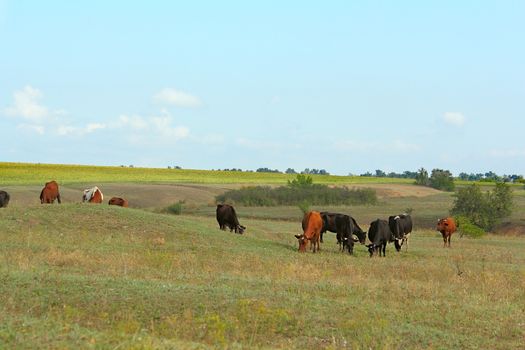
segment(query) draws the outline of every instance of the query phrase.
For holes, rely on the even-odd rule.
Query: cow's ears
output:
[[[300,239],[304,236],[302,235],[296,235],[294,236],[298,239]]]

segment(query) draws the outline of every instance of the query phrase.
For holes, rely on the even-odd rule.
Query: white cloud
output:
[[[42,135],[45,133],[45,129],[44,127],[39,125],[25,124],[20,124],[16,127],[19,129],[31,132],[35,132],[38,134]]]
[[[43,96],[41,91],[28,85],[19,91],[15,91],[13,95],[14,101],[14,105],[4,109],[4,113],[8,116],[15,117],[19,117],[34,122],[44,122],[49,116],[48,108],[40,104],[39,101]]]
[[[492,150],[489,152],[490,156],[497,158],[512,158],[525,157],[525,149],[519,150],[521,149],[509,149],[505,150]]]
[[[109,124],[109,128],[114,129],[120,129],[124,130],[129,129],[135,132],[140,132],[140,135],[131,135],[130,137],[138,142],[150,136],[156,138],[160,137],[166,140],[179,140],[188,137],[190,133],[189,127],[181,126],[173,126],[173,119],[167,110],[161,110],[161,116],[153,116],[145,117],[138,115],[126,116],[128,115],[122,115],[114,122]]]
[[[158,115],[145,117],[138,115],[121,115],[108,123],[90,122],[83,126],[73,123],[66,118],[67,113],[63,110],[50,110],[39,102],[43,96],[41,91],[28,85],[21,90],[13,92],[14,100],[13,105],[4,109],[4,115],[24,120],[17,125],[18,129],[41,135],[48,133],[60,136],[82,136],[106,129],[115,131],[122,130],[128,139],[141,140],[147,143],[158,142],[169,142],[186,138],[191,134],[189,128],[175,125],[169,111],[162,109]],[[190,98],[185,103],[191,103]],[[168,98],[171,91],[167,91]]]
[[[148,123],[143,117],[136,115],[129,116],[125,115],[121,115],[118,119],[118,121],[114,123],[112,123],[112,126],[117,128],[122,127],[129,127],[134,130],[144,130],[148,128]]]
[[[73,135],[80,136],[91,133],[97,130],[106,128],[106,124],[94,123],[90,123],[83,127],[77,127],[70,125],[60,125],[55,128],[55,132],[59,135],[64,136],[69,135]]]
[[[452,125],[459,126],[459,127],[463,126],[466,120],[465,116],[462,113],[458,112],[445,112],[442,117],[445,123]]]
[[[187,107],[191,108],[198,107],[202,104],[199,98],[182,91],[176,90],[172,88],[165,88],[162,90],[153,97],[154,101],[160,104],[164,104],[173,105],[181,107]]]
[[[174,139],[181,139],[187,137],[189,134],[189,129],[185,127],[181,126],[175,127],[171,126],[172,121],[171,117],[164,116],[162,117],[155,117],[151,118],[152,123],[157,132],[163,136],[168,137]]]

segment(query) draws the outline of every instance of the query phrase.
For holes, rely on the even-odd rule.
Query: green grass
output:
[[[224,184],[286,184],[288,180],[294,179],[296,175],[268,173],[220,171],[181,169],[138,168],[101,166],[71,165],[37,164],[25,163],[10,163],[0,162],[0,176],[3,185],[29,185],[42,184],[52,179],[56,180],[61,185],[66,184],[100,182],[162,183]],[[315,183],[324,184],[342,184],[391,183],[412,183],[414,180],[381,178],[382,179],[353,176],[311,175]]]
[[[51,206],[8,207],[0,211],[0,348],[167,348],[267,348],[340,349],[388,348],[522,349],[525,333],[525,243],[523,239],[492,236],[476,240],[454,236],[451,249],[443,249],[441,238],[435,231],[419,230],[413,233],[409,252],[396,253],[389,245],[386,258],[369,258],[364,246],[356,245],[355,256],[338,253],[334,234],[328,234],[319,254],[298,254],[294,234],[300,231],[300,221],[279,221],[271,210],[259,218],[242,217],[241,222],[249,228],[244,236],[220,231],[212,213],[176,216],[103,205],[66,204]]]

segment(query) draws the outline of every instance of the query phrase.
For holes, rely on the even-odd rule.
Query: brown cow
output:
[[[437,231],[441,232],[444,242],[444,247],[446,247],[448,241],[448,246],[450,249],[450,242],[451,236],[456,230],[456,224],[455,220],[451,217],[447,217],[445,218],[439,219],[437,223]]]
[[[103,202],[103,195],[99,188],[96,186],[94,187],[89,189],[85,189],[82,198],[83,202],[96,203],[98,204]]]
[[[319,244],[321,231],[323,228],[323,221],[321,216],[319,212],[315,211],[311,211],[306,213],[302,221],[303,233],[302,235],[294,235],[298,239],[299,245],[299,252],[306,252],[306,247],[309,241],[311,242],[314,253],[320,250]]]
[[[122,198],[117,197],[113,197],[109,200],[108,204],[111,205],[115,205],[123,207],[128,207],[128,201]]]
[[[47,182],[41,192],[40,196],[41,204],[51,204],[53,203],[56,198],[57,200],[60,205],[61,201],[59,190],[59,187],[56,181],[52,180],[54,181]]]

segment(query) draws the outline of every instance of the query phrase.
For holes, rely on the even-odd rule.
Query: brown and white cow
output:
[[[128,201],[125,199],[118,197],[113,197],[109,200],[108,204],[111,205],[115,205],[123,207],[128,207]]]
[[[303,234],[294,236],[298,239],[299,245],[298,252],[305,252],[308,242],[312,243],[312,248],[314,253],[320,250],[320,234],[323,228],[323,220],[320,213],[316,211],[311,211],[306,213],[302,220]]]
[[[83,193],[82,201],[85,202],[94,203],[98,203],[96,204],[102,203],[103,199],[103,195],[99,188],[96,186],[94,187],[89,189],[85,189]]]
[[[56,199],[60,205],[61,201],[59,190],[59,187],[56,181],[52,180],[52,181],[46,183],[44,187],[41,192],[40,197],[41,204],[52,204],[55,200]]]
[[[448,246],[450,249],[450,243],[451,235],[456,231],[457,227],[455,220],[451,217],[447,217],[438,220],[436,230],[440,232],[441,232],[443,239],[444,243],[444,247],[446,247],[448,242]]]

